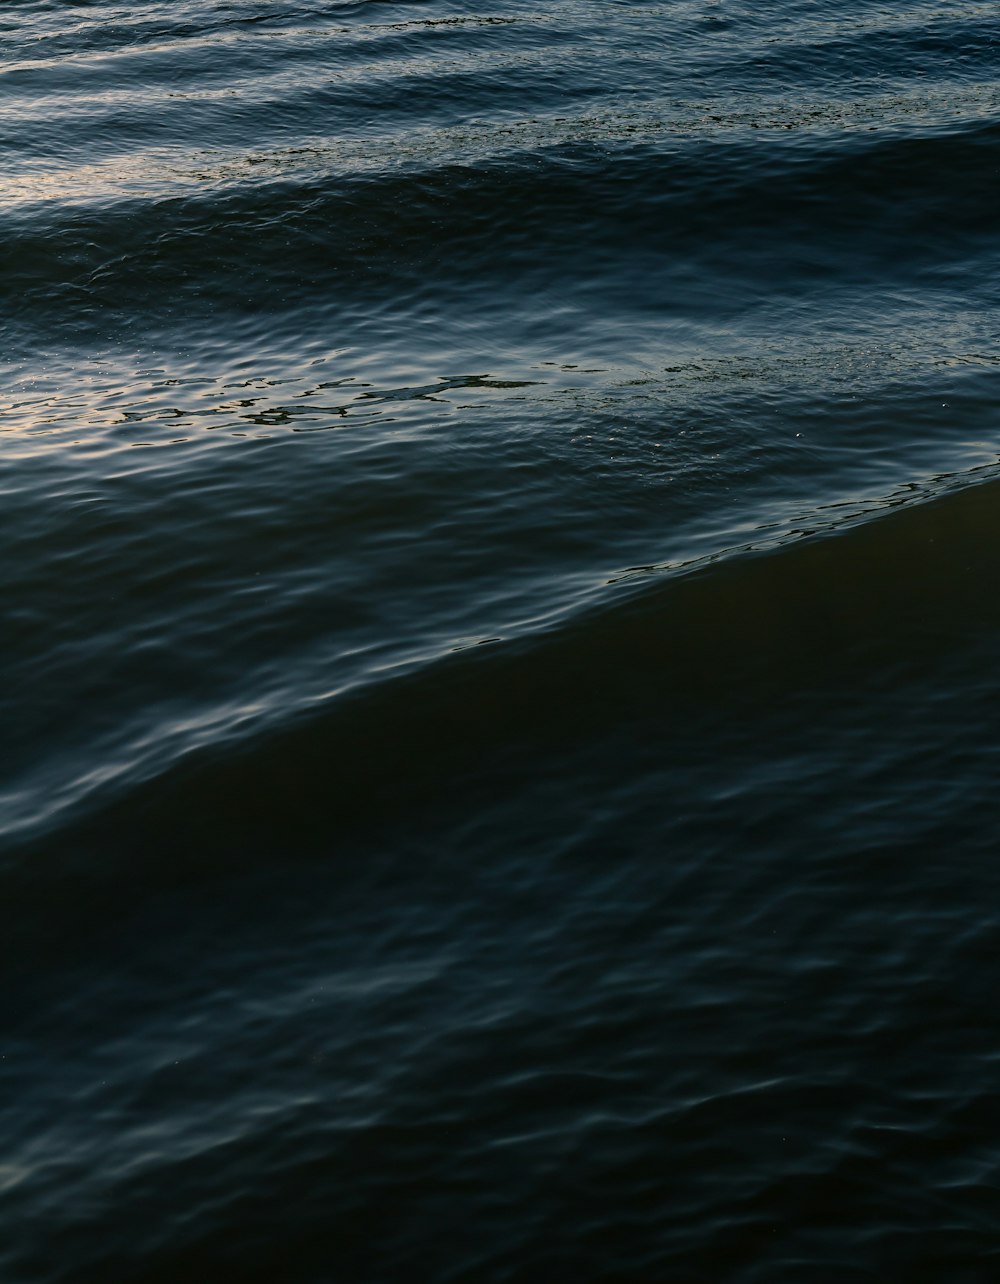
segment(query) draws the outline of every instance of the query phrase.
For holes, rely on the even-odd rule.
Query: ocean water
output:
[[[1000,1264],[1000,10],[980,0],[554,1],[340,0],[11,0],[0,13],[0,438],[3,768],[0,777],[0,1276],[13,1284],[469,1284],[654,1281],[682,1284],[993,1284]]]

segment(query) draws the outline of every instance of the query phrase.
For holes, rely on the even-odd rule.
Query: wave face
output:
[[[622,1281],[987,1283],[1000,1273],[1000,1154],[996,1126],[1000,711],[1000,19],[994,2],[659,0],[451,3],[446,0],[21,1],[0,13],[0,328],[4,767],[0,779],[2,1277],[16,1284]]]

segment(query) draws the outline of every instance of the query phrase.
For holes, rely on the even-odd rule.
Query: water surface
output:
[[[698,0],[313,3],[242,0],[23,2],[0,15],[1,473],[4,533],[0,925],[4,947],[0,1186],[3,1277],[21,1282],[326,1281],[994,1281],[1000,1268],[996,1025],[1000,731],[1000,356],[1000,24],[994,4]]]

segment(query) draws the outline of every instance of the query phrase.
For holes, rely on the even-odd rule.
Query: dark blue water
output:
[[[675,1281],[679,1284],[988,1284],[1000,1276],[1000,440],[1000,15],[994,2],[689,0],[304,3],[294,0],[13,1],[0,12],[0,488],[3,522],[0,831],[0,1274],[13,1284],[316,1284]]]

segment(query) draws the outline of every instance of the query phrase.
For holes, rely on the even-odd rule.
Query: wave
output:
[[[258,181],[200,197],[118,202],[101,209],[59,205],[4,220],[11,267],[2,286],[5,308],[24,335],[93,334],[139,324],[177,327],[216,315],[288,317],[306,306],[332,317],[347,306],[363,313],[377,302],[400,315],[422,306],[440,309],[468,299],[471,281],[511,305],[528,294],[584,301],[595,288],[612,306],[647,303],[678,313],[745,307],[783,275],[797,295],[828,282],[871,284],[876,273],[886,288],[957,281],[973,266],[983,282],[996,254],[992,173],[1000,141],[1000,126],[988,122],[938,136],[874,139],[862,146],[804,153],[801,147],[685,146],[675,152],[644,148],[619,149],[612,158],[588,146],[474,167],[450,166],[408,174],[349,175],[306,182]]]
[[[998,573],[1000,483],[991,469],[935,497],[909,492],[862,515],[827,517],[827,528],[797,530],[775,544],[748,546],[672,568],[636,568],[607,587],[603,602],[550,628],[445,655],[399,677],[376,678],[286,719],[284,725],[221,737],[166,764],[151,778],[121,778],[111,793],[100,790],[8,843],[6,880],[27,889],[52,875],[53,839],[62,850],[60,876],[102,884],[142,852],[143,878],[179,877],[189,862],[200,872],[312,851],[327,854],[437,804],[472,806],[482,794],[566,764],[579,745],[645,745],[661,757],[690,734],[717,745],[719,736],[743,740],[761,718],[803,720],[812,702],[828,708],[849,691],[852,705],[891,689],[900,708],[934,675],[949,670],[952,690],[961,690],[964,672],[976,674],[975,701],[997,697],[980,653],[994,654],[1000,630],[1000,606],[989,588]]]

